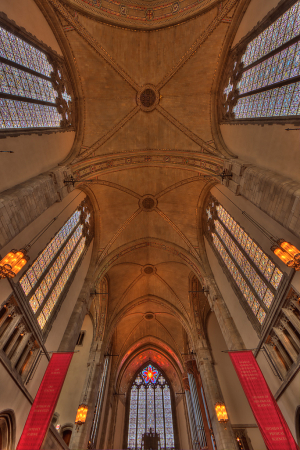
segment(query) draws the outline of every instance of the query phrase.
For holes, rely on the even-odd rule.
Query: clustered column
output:
[[[32,333],[27,330],[21,314],[13,303],[10,301],[0,309],[0,348],[10,362],[11,367],[16,370],[17,373],[22,376],[22,380],[24,381],[35,358],[38,347]]]
[[[197,365],[199,370],[205,393],[206,393],[207,404],[211,420],[217,447],[218,450],[238,450],[237,442],[230,423],[228,422],[225,429],[223,424],[218,422],[215,411],[215,404],[219,402],[223,402],[223,397],[217,376],[212,360],[212,356],[205,340],[198,339],[195,350],[196,351]]]

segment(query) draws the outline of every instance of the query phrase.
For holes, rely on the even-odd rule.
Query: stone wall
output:
[[[64,167],[58,167],[51,171],[33,178],[10,189],[5,191],[0,194],[0,248],[2,248],[53,204],[62,200],[70,191],[70,187],[65,187],[63,181],[65,174],[70,172]]]

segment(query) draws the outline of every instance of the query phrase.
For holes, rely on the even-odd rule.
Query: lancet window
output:
[[[221,86],[221,120],[228,121],[234,120],[239,121],[280,119],[291,120],[300,116],[300,1],[285,1],[285,11],[279,8],[267,19],[267,26],[260,25],[253,33],[234,48],[229,57],[228,64]]]
[[[284,274],[280,270],[258,245],[233,218],[216,199],[211,196],[206,211],[207,215],[208,237],[214,248],[217,252],[219,259],[225,265],[227,274],[230,274],[230,280],[234,280],[234,285],[238,293],[245,300],[247,307],[247,311],[251,311],[253,317],[255,317],[260,325],[262,325],[275,298]]]
[[[27,298],[32,311],[37,319],[40,329],[43,330],[53,313],[56,306],[63,295],[68,281],[75,270],[90,242],[92,237],[92,219],[91,212],[88,200],[85,199],[37,258],[22,277],[20,280],[20,285]]]
[[[8,21],[1,19],[0,26],[0,131],[11,132],[38,129],[40,133],[42,128],[67,129],[72,128],[72,101],[66,77],[63,59],[47,47],[39,43],[30,35],[14,26]]]
[[[152,432],[158,433],[160,438],[160,449],[174,448],[174,433],[172,407],[171,390],[167,381],[160,371],[151,364],[148,364],[144,369],[139,372],[133,383],[131,388],[129,413],[128,436],[127,447],[130,449],[139,449],[142,445],[142,435],[149,432],[151,427]]]

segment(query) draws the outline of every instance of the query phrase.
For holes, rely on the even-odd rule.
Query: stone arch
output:
[[[5,410],[0,412],[0,446],[1,450],[15,450],[15,436],[16,432],[15,415],[12,410]]]

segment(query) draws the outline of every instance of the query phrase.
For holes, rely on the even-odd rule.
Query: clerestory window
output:
[[[65,292],[68,280],[75,271],[90,242],[92,235],[92,219],[88,201],[84,200],[64,225],[58,232],[25,273],[20,280],[20,285],[38,322],[40,329],[44,330],[47,323],[52,316],[56,306],[59,302]]]
[[[127,445],[128,449],[140,449],[142,445],[142,434],[149,433],[150,428],[154,431],[159,434],[160,440],[160,449],[174,448],[174,433],[171,394],[170,386],[167,381],[160,371],[151,364],[148,364],[144,369],[139,372],[133,383],[131,388],[130,399],[128,433],[128,438]]]
[[[207,217],[208,237],[223,264],[225,264],[226,270],[230,275],[229,278],[233,281],[239,295],[241,295],[247,306],[246,310],[257,320],[260,327],[263,323],[275,298],[284,274],[280,270],[258,245],[233,218],[216,199],[211,196],[206,209]]]
[[[279,119],[292,120],[300,117],[300,1],[293,2],[288,1],[274,12],[266,21],[266,26],[260,25],[256,31],[249,37],[245,38],[230,54],[221,89],[221,120],[241,122],[258,119],[262,120]],[[285,5],[291,6],[284,13],[282,9]]]
[[[72,101],[66,79],[63,59],[44,45],[39,43],[23,30],[19,30],[8,21],[1,19],[0,24],[0,131],[8,133],[12,132],[38,129],[40,133],[44,129],[56,129],[66,130],[72,128]]]

